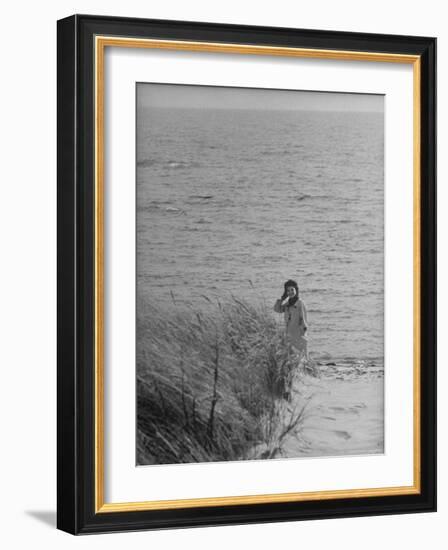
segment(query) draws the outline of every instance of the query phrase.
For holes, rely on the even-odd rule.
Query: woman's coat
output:
[[[299,299],[292,305],[282,305],[282,300],[278,299],[274,306],[274,310],[278,313],[284,313],[285,326],[288,339],[293,346],[299,351],[307,351],[307,339],[305,335],[306,329],[308,325],[306,308],[303,302]]]

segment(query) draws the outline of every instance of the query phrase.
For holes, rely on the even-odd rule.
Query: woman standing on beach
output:
[[[306,332],[308,328],[307,315],[305,304],[299,297],[299,290],[297,282],[293,280],[289,280],[284,283],[284,292],[281,298],[277,300],[274,306],[274,310],[278,313],[284,313],[285,324],[287,337],[292,346],[300,355],[300,360],[303,356],[308,362],[308,342],[306,336]]]

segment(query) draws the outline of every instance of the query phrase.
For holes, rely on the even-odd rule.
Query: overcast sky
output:
[[[356,94],[329,92],[261,89],[228,87],[140,83],[137,83],[137,107],[201,108],[264,109],[293,110],[346,111],[383,112],[384,106],[384,96],[371,94]]]

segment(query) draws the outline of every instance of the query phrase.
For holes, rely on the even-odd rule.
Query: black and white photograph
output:
[[[136,84],[136,242],[137,303],[136,374],[137,409],[136,464],[142,465],[384,454],[384,95],[142,83]]]

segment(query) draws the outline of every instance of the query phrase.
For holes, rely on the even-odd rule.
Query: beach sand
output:
[[[282,456],[287,457],[308,457],[377,454],[384,453],[384,383],[383,368],[361,361],[356,362],[348,362],[320,364],[320,378],[308,376],[302,378],[292,394],[291,407],[297,407],[307,402],[303,421],[296,431],[288,436],[282,444]]]

